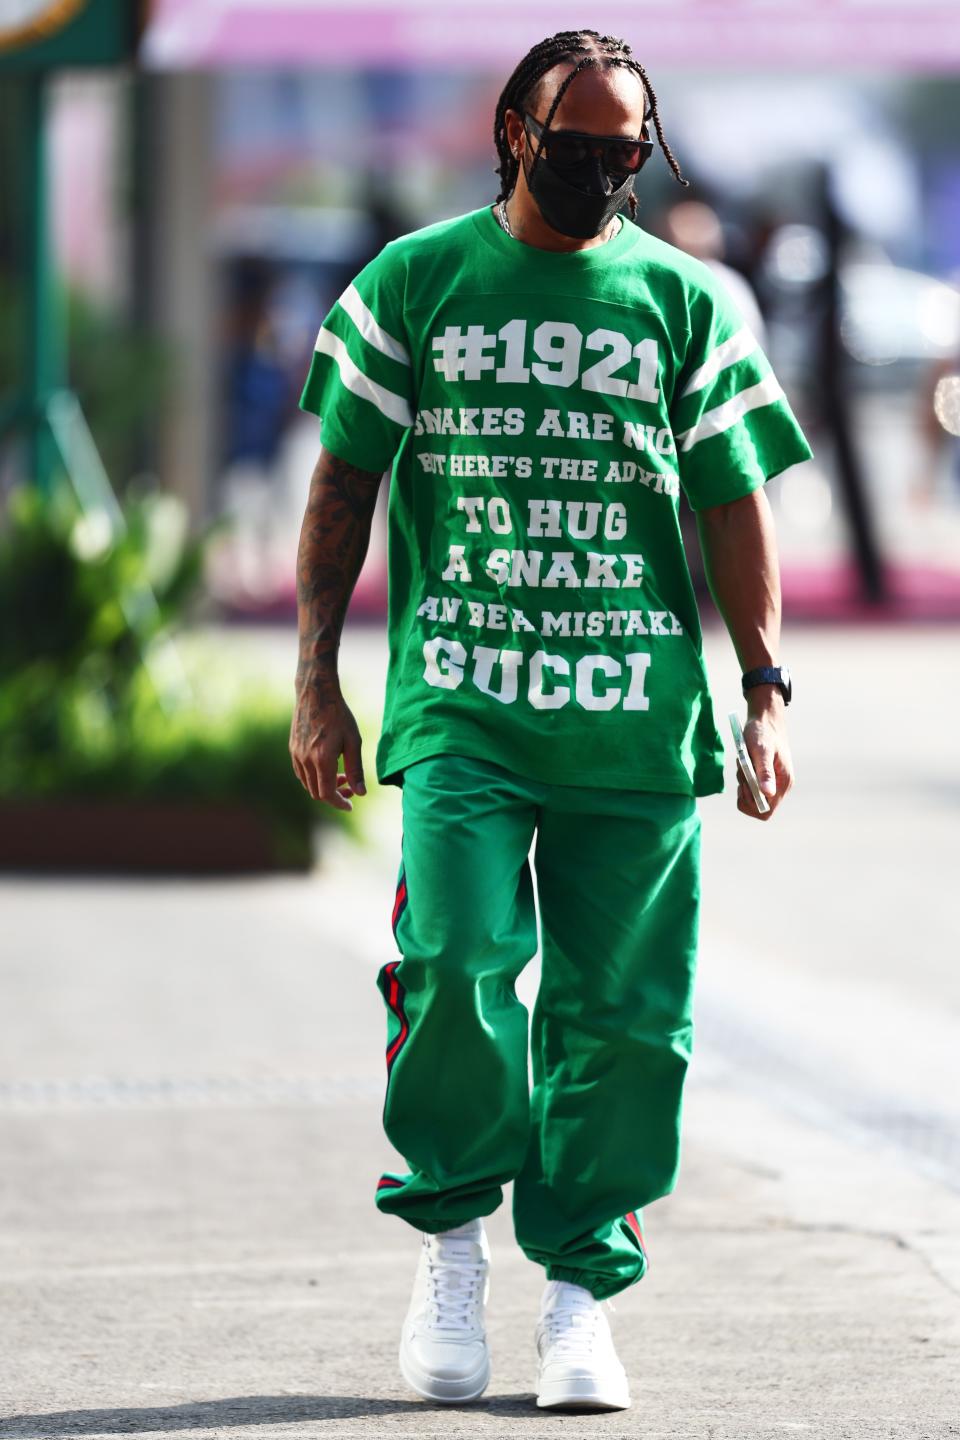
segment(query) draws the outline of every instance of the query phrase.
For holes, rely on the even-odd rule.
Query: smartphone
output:
[[[769,812],[770,805],[760,788],[755,770],[746,747],[742,729],[738,716],[735,712],[729,712],[729,720],[735,746],[737,762],[759,813],[764,814]]]

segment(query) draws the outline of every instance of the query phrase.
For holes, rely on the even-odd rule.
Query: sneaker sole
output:
[[[441,1404],[452,1404],[465,1403],[481,1398],[490,1381],[490,1361],[488,1355],[481,1367],[473,1374],[458,1380],[439,1379],[411,1365],[402,1346],[399,1356],[400,1370],[406,1382],[421,1398]]]
[[[597,1410],[622,1410],[630,1408],[631,1400],[627,1389],[614,1386],[604,1386],[592,1380],[580,1378],[571,1380],[549,1382],[538,1387],[537,1406],[544,1409]]]

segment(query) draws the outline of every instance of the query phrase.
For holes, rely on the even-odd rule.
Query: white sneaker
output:
[[[600,1304],[586,1288],[564,1281],[549,1281],[544,1290],[536,1333],[537,1346],[540,1359],[537,1392],[537,1404],[540,1408],[625,1409],[631,1404],[627,1376],[616,1354],[608,1323]]]
[[[449,1231],[434,1235],[424,1234],[412,1300],[402,1331],[399,1359],[403,1377],[419,1396],[440,1403],[460,1403],[480,1398],[490,1379],[490,1361],[484,1323],[484,1310],[489,1288],[489,1249],[481,1220],[475,1220]]]

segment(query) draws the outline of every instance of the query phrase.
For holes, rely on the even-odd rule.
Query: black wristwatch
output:
[[[741,683],[744,697],[749,689],[762,685],[774,684],[780,689],[785,705],[789,705],[792,697],[792,680],[789,670],[785,667],[758,667],[743,674]]]

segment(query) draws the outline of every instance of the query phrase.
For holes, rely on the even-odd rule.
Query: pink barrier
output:
[[[144,63],[159,68],[278,65],[296,67],[376,65],[504,68],[546,34],[584,24],[583,0],[557,0],[551,4],[465,0],[325,0],[154,0],[152,20],[141,51]],[[957,0],[911,4],[905,0],[787,0],[772,6],[765,0],[640,0],[612,0],[588,7],[592,27],[625,36],[643,60],[686,68],[720,64],[740,68],[887,68],[947,71],[960,70],[960,21]]]

